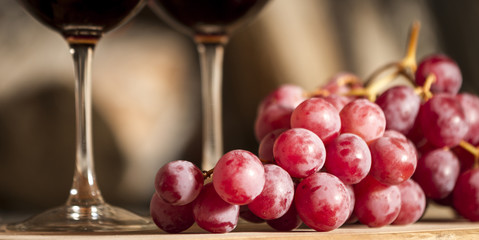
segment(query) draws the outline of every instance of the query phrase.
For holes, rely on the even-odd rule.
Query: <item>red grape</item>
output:
[[[270,162],[274,162],[273,148],[275,140],[280,134],[286,130],[287,129],[277,129],[267,134],[261,141],[259,145],[258,154],[259,158],[262,160]]]
[[[475,168],[467,171],[461,174],[458,179],[453,193],[453,203],[455,208],[461,216],[471,221],[479,221],[479,168]]]
[[[447,197],[440,199],[433,199],[434,202],[440,205],[449,207],[453,207],[453,193],[449,194]]]
[[[267,108],[258,115],[255,121],[255,135],[257,140],[260,141],[269,133],[277,129],[290,129],[290,123],[291,115],[294,109],[278,105],[272,105]]]
[[[300,128],[293,128],[282,133],[276,140],[273,149],[274,157],[278,165],[287,171],[292,177],[303,178],[308,176],[318,171],[324,165],[326,154],[324,144],[318,136],[309,130]]]
[[[366,142],[370,142],[382,136],[385,130],[386,124],[385,117],[383,112],[379,106],[365,99],[358,99],[353,101],[348,104],[342,109],[340,113],[341,121],[341,133],[353,133],[363,138]]]
[[[398,138],[404,140],[408,140],[406,136],[399,132],[395,130],[389,130],[391,129],[384,131],[383,137],[389,137]]]
[[[351,73],[345,72],[340,72],[342,73],[338,73],[330,78],[325,86],[324,85],[321,89],[328,91],[331,94],[344,95],[350,92],[350,90],[356,88],[361,87],[361,85],[359,77]]]
[[[326,146],[326,158],[325,167],[328,172],[336,176],[346,184],[355,184],[362,180],[369,172],[371,165],[371,154],[367,144],[366,144],[362,138],[354,134],[348,133],[343,133]]]
[[[325,144],[326,144],[339,135],[339,133],[341,126],[341,122],[338,111],[335,107],[325,100],[321,98],[311,98],[301,103],[293,112],[291,116],[291,128],[304,128],[309,130],[313,132],[318,135]]]
[[[188,204],[179,206],[175,206],[170,204],[166,202],[155,193],[152,197],[150,204],[150,214],[154,223],[161,229],[169,233],[178,233],[186,230],[193,225],[195,220],[193,214],[193,203]]]
[[[475,159],[474,155],[462,147],[461,146],[457,146],[451,149],[456,156],[459,161],[460,165],[460,173],[464,172],[470,169],[474,166]]]
[[[401,196],[399,188],[394,185],[387,185],[379,182],[373,177],[368,175],[364,180],[354,186],[354,190],[356,199],[354,213],[358,218],[360,222],[369,226],[370,227],[381,227],[392,223],[397,217],[399,213],[401,205]]]
[[[239,212],[239,206],[230,204],[224,201],[217,193],[212,183],[207,183],[203,188],[200,194],[197,199],[193,203],[193,210],[194,218],[197,224],[202,228],[210,232],[217,233],[224,233],[229,232],[236,228],[238,222]]]
[[[265,222],[265,220],[257,216],[249,209],[248,205],[242,205],[241,207],[240,205],[239,216],[239,217],[249,222],[254,223],[261,223]]]
[[[457,64],[453,60],[448,57],[444,55],[438,54],[434,54],[436,55],[431,55],[423,59],[418,66],[417,70],[415,74],[416,83],[421,86],[423,86],[428,76],[433,73],[437,80],[432,84],[431,88],[431,92],[435,93],[440,93],[444,92],[447,93],[454,94],[458,93],[462,83],[462,75],[460,70]]]
[[[427,153],[421,157],[418,161],[417,167],[413,179],[421,186],[424,191],[426,196],[433,199],[441,199],[447,197],[452,192],[458,176],[460,168],[458,159],[456,157],[450,150],[442,149],[437,149]]]
[[[419,220],[419,218],[423,215],[426,205],[426,198],[424,193],[421,187],[415,182],[411,179],[410,179],[398,185],[397,185],[401,193],[401,208],[398,216],[392,224],[399,225],[405,225],[413,223]]]
[[[219,196],[228,203],[240,205],[247,204],[254,200],[254,198],[260,194],[263,189],[265,181],[264,168],[259,159],[253,154],[244,150],[232,150],[221,157],[214,168],[213,181],[214,187]]]
[[[266,221],[268,225],[275,229],[279,231],[289,231],[293,230],[297,228],[301,225],[302,222],[297,212],[294,202],[294,200],[289,209],[284,215],[279,218]]]
[[[273,91],[262,100],[258,107],[258,114],[262,112],[266,109],[272,105],[279,105],[283,107],[293,109],[297,107],[301,102],[305,100],[305,95],[304,90],[300,87],[295,85],[289,84],[284,84]]]
[[[433,144],[438,147],[443,147],[447,146],[449,147],[457,145],[466,135],[469,129],[462,107],[454,95],[442,93],[435,95],[430,99],[421,107],[419,115],[420,126],[425,137]]]
[[[464,110],[465,118],[466,121],[469,126],[469,130],[464,139],[474,145],[479,145],[479,97],[466,93],[462,94],[458,94],[456,97],[459,102]]]
[[[398,131],[404,134],[407,134],[413,126],[418,113],[421,101],[418,95],[414,91],[411,87],[405,86],[398,86],[389,89],[382,94],[377,98],[376,103],[380,106],[384,113],[386,120],[386,128]]]
[[[352,185],[345,185],[349,195],[350,201],[349,213],[348,218],[348,222],[353,216],[354,218],[353,214],[355,203],[355,198],[354,189]]]
[[[350,197],[345,185],[336,177],[330,173],[318,172],[304,179],[297,187],[295,195],[295,200],[296,208],[300,217],[306,225],[318,231],[331,231],[341,226],[347,219],[349,215]]]
[[[322,98],[325,100],[335,107],[338,111],[338,112],[342,110],[345,105],[354,100],[353,98],[345,96],[333,94],[331,94]]]
[[[264,165],[265,173],[265,179],[266,179],[263,190],[248,206],[251,211],[257,216],[263,219],[267,220],[279,218],[287,212],[294,198],[294,184],[289,174],[279,166],[271,164]]]
[[[383,136],[374,141],[369,145],[371,153],[372,161],[370,173],[372,176],[382,183],[391,185],[394,184],[398,184],[407,180],[412,176],[416,168],[417,162],[417,158],[414,147],[403,137],[399,138],[393,137]]]
[[[424,136],[424,135],[421,128],[419,118],[420,120],[419,114],[420,116],[420,112],[421,106],[418,113],[413,126],[410,130],[405,136],[412,141],[418,148],[419,146],[418,145],[422,144],[423,142],[427,140]]]
[[[157,173],[155,179],[155,188],[157,193],[164,201],[173,205],[184,205],[193,201],[198,195],[202,189],[204,180],[201,170],[192,163],[184,160],[178,160],[176,161],[170,162],[161,167]]]

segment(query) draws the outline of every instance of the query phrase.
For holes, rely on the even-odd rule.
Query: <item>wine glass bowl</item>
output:
[[[69,0],[65,1],[41,0],[17,0],[32,16],[45,25],[62,34],[68,41],[72,38],[84,38],[89,39],[100,38],[102,34],[107,32],[127,21],[141,9],[144,3],[143,0],[104,0],[100,1],[94,0]]]
[[[222,119],[221,115],[222,103],[221,99],[222,73],[222,67],[224,51],[224,46],[227,42],[233,31],[255,16],[266,4],[269,0],[148,0],[149,7],[161,18],[178,30],[192,37],[196,44],[200,58],[202,91],[203,123],[203,145],[202,168],[206,170],[212,169],[223,153]]]
[[[109,31],[130,19],[144,6],[144,0],[61,0],[18,0],[25,10],[42,23],[61,34],[69,44],[74,63],[75,76],[76,148],[76,159],[72,186],[67,200],[64,205],[48,210],[22,222],[7,225],[7,231],[52,232],[103,232],[136,231],[144,230],[153,227],[151,220],[137,215],[124,209],[110,205],[104,201],[97,184],[93,158],[91,119],[91,63],[94,49],[98,41],[105,32]]]
[[[226,37],[230,36],[233,31],[257,14],[267,2],[267,0],[242,0],[238,1],[226,0],[199,0],[195,1],[189,0],[149,0],[149,6],[166,21],[180,31],[184,33],[195,37],[204,38],[208,36],[212,37],[216,36]]]

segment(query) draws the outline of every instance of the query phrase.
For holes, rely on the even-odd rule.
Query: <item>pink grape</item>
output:
[[[436,149],[425,154],[419,159],[416,171],[413,178],[422,188],[428,198],[437,199],[441,199],[447,197],[453,190],[458,177],[460,168],[458,159],[456,157],[450,150],[442,149]]]
[[[398,138],[406,141],[408,140],[406,136],[399,132],[395,130],[386,130],[383,135],[383,137],[389,137]]]
[[[301,128],[295,128],[288,130],[279,135],[275,142],[273,149],[273,153],[277,164],[288,172],[293,177],[300,178],[304,178],[318,171],[324,165],[326,154],[324,144],[318,136],[309,130]]]
[[[301,102],[305,100],[305,94],[304,90],[300,87],[296,85],[290,84],[284,84],[274,90],[265,97],[261,102],[258,107],[258,114],[262,112],[266,109],[272,105],[278,105],[286,108],[293,109],[297,107]]]
[[[197,199],[193,203],[193,210],[194,218],[197,224],[202,228],[210,232],[215,233],[224,233],[229,232],[236,228],[238,222],[239,214],[239,206],[230,204],[224,201],[216,192],[214,187],[212,183],[207,183],[203,188],[200,194]]]
[[[453,203],[455,208],[461,216],[471,221],[475,222],[479,221],[479,168],[473,168],[461,174],[458,179],[453,193]]]
[[[453,146],[458,145],[461,140],[465,137],[469,129],[462,107],[457,101],[454,95],[443,93],[435,95],[430,99],[421,107],[419,115],[420,126],[425,137],[433,144],[438,147]]]
[[[462,94],[458,94],[456,97],[460,104],[464,110],[465,118],[466,121],[469,126],[469,129],[464,139],[474,145],[479,145],[479,97],[466,93]]]
[[[341,133],[352,133],[357,135],[364,139],[368,143],[382,136],[385,130],[386,124],[386,120],[383,112],[379,106],[365,99],[358,99],[353,101],[348,104],[342,109],[340,113],[341,123]]]
[[[242,205],[241,207],[240,205],[239,216],[239,217],[249,222],[254,223],[261,223],[265,222],[265,220],[257,216],[249,209],[248,205]]]
[[[382,94],[377,98],[376,103],[380,106],[384,113],[386,120],[386,128],[398,131],[404,134],[406,134],[411,130],[413,126],[418,113],[421,101],[420,98],[414,91],[411,87],[405,86],[398,86],[389,89]]]
[[[462,173],[472,168],[474,168],[473,167],[475,160],[474,155],[460,146],[457,146],[451,149],[459,161],[460,165],[460,173]]]
[[[408,180],[398,185],[397,185],[401,193],[401,206],[399,214],[392,224],[397,225],[404,225],[411,224],[419,220],[423,214],[425,210],[426,204],[426,198],[424,192],[420,186],[415,182],[411,179]]]
[[[301,103],[293,112],[291,116],[291,128],[304,128],[309,130],[313,132],[319,136],[325,145],[333,139],[338,136],[341,128],[341,121],[339,115],[339,113],[336,108],[325,100],[321,98],[311,98]]]
[[[350,200],[349,213],[348,217],[348,221],[353,217],[353,213],[355,204],[355,197],[353,185],[345,185],[349,195]]]
[[[288,210],[284,215],[279,218],[266,221],[269,226],[279,231],[291,231],[298,228],[302,223],[302,221],[297,212],[296,207],[293,200],[293,202]]]
[[[420,144],[428,140],[425,138],[420,125],[420,116],[419,118],[420,112],[421,111],[420,109],[416,118],[413,126],[407,134],[404,135],[409,139],[419,148],[420,147],[416,145]]]
[[[290,129],[290,123],[291,115],[294,109],[278,105],[272,105],[267,108],[260,113],[259,114],[256,119],[254,128],[255,132],[256,140],[260,141],[269,133],[277,129]]]
[[[433,199],[434,202],[440,205],[449,207],[453,207],[453,193],[449,194],[447,197],[440,199]]]
[[[361,87],[361,85],[359,77],[354,74],[347,72],[340,72],[328,79],[327,84],[320,89],[322,89],[327,91],[331,94],[344,95],[350,92],[350,90],[356,88]]]
[[[362,138],[354,134],[348,133],[343,133],[326,146],[326,158],[325,167],[328,172],[336,176],[346,184],[355,184],[359,182],[369,173],[371,166],[371,154],[367,144]]]
[[[270,162],[274,162],[273,148],[276,138],[283,132],[287,130],[288,129],[277,129],[267,134],[261,141],[259,145],[258,154],[259,158],[264,161]]]
[[[338,111],[338,112],[342,110],[344,106],[354,100],[353,98],[345,96],[333,94],[331,94],[322,98],[325,100],[335,107]]]
[[[279,166],[271,164],[264,165],[265,173],[265,179],[266,179],[263,190],[248,206],[251,211],[257,216],[263,219],[267,220],[279,218],[287,212],[294,198],[294,184],[289,174]]]
[[[150,202],[150,214],[154,223],[161,229],[169,233],[178,233],[186,230],[194,224],[193,207],[192,209],[193,203],[177,206],[172,205],[166,202],[156,193],[154,193]]]
[[[203,175],[201,170],[192,163],[184,160],[178,160],[176,161],[170,162],[161,167],[157,173],[155,179],[155,188],[157,193],[164,201],[173,205],[184,205],[193,201],[199,194],[203,186]]]
[[[369,226],[370,227],[381,227],[392,223],[397,217],[400,211],[401,203],[401,196],[399,188],[394,185],[387,185],[379,182],[373,177],[368,175],[364,180],[354,186],[354,190],[356,199],[354,213],[358,218],[360,222]]]
[[[372,176],[382,183],[391,185],[403,182],[410,178],[413,174],[417,165],[417,158],[415,149],[407,140],[404,136],[398,138],[394,137],[383,136],[370,143],[369,147],[371,152],[372,162],[370,173]]]
[[[260,160],[253,154],[245,150],[232,150],[221,157],[214,168],[213,179],[214,188],[220,197],[227,202],[231,204],[243,205],[251,202],[262,192],[265,182],[265,177],[264,168]]]
[[[295,202],[298,213],[303,222],[308,226],[318,231],[331,231],[343,225],[349,216],[350,201],[350,197],[345,185],[336,177],[330,173],[318,172],[302,180],[298,186],[295,195]]]
[[[422,156],[428,153],[429,152],[437,149],[437,147],[428,141],[426,140],[428,139],[423,139],[423,141],[422,141],[416,145],[414,145],[418,147],[416,148],[418,153],[418,155],[417,153],[418,159]]]
[[[431,92],[436,93],[445,93],[454,94],[458,93],[462,83],[462,75],[457,63],[448,57],[444,55],[438,54],[428,56],[422,60],[418,66],[415,76],[416,82],[419,86],[423,86],[429,74],[433,74],[436,78],[431,87]]]

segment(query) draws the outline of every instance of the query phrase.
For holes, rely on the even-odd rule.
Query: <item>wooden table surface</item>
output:
[[[391,240],[400,239],[429,239],[452,240],[456,239],[479,240],[479,223],[474,223],[458,220],[453,221],[449,220],[429,220],[420,222],[406,226],[387,226],[379,228],[369,228],[363,225],[347,225],[330,232],[316,232],[310,229],[304,228],[299,229],[292,232],[277,232],[273,230],[265,224],[251,224],[243,222],[239,224],[237,229],[231,233],[221,234],[210,234],[194,226],[184,233],[180,234],[166,234],[158,230],[130,233],[93,233],[71,234],[37,233],[32,233],[28,234],[15,232],[9,232],[5,231],[5,226],[0,226],[0,239],[93,239],[131,239],[148,240],[152,239],[171,240],[181,240],[185,239],[192,240],[227,239],[235,240],[252,239],[259,240],[263,239],[274,240],[336,240],[343,239],[354,240],[383,239]]]
[[[130,233],[84,233],[76,234],[54,233],[31,233],[11,232],[5,231],[5,225],[0,224],[0,240],[28,240],[32,239],[37,240],[53,239],[51,240],[67,239],[78,240],[89,239],[112,240],[137,240],[151,240],[155,239],[162,240],[214,240],[218,239],[235,240],[338,240],[418,240],[453,240],[457,239],[474,240],[479,240],[479,222],[473,223],[459,219],[451,208],[430,204],[421,221],[417,223],[405,226],[387,226],[379,228],[368,228],[367,226],[358,224],[344,226],[331,232],[319,232],[303,227],[297,230],[290,232],[277,232],[265,224],[255,224],[249,223],[241,219],[236,229],[232,232],[224,234],[211,234],[201,229],[195,225],[185,232],[180,234],[167,234],[156,228],[156,226],[147,231]]]

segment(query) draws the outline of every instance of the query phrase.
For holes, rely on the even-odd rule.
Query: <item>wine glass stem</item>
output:
[[[99,205],[105,203],[97,185],[94,167],[92,143],[91,116],[91,65],[93,52],[95,44],[85,43],[87,44],[70,44],[70,52],[73,56],[75,73],[75,93],[76,115],[76,159],[73,183],[70,191],[70,195],[67,201],[67,205],[74,206],[84,206]]]
[[[203,151],[202,168],[208,170],[214,167],[216,163],[223,153],[222,119],[222,72],[224,49],[224,45],[221,43],[202,43],[197,43],[197,48],[199,53],[201,69],[202,96],[203,112]]]

